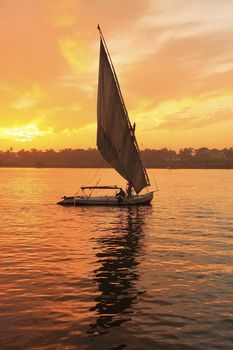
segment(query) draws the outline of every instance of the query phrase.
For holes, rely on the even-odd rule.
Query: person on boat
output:
[[[120,187],[120,191],[116,194],[116,197],[125,197],[125,195],[126,195],[124,190],[121,188]]]
[[[127,184],[127,191],[126,189],[127,198],[131,198],[132,196],[132,194],[133,186],[131,181],[130,180]]]

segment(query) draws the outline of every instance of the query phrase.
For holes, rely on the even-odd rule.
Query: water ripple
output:
[[[6,194],[6,200],[0,203],[0,323],[0,349],[89,349],[98,350],[143,349],[195,350],[218,349],[231,350],[233,342],[232,332],[233,320],[232,304],[233,272],[232,234],[233,230],[232,197],[233,179],[230,171],[175,171],[157,170],[156,174],[162,190],[156,196],[152,207],[130,208],[81,208],[77,207],[65,208],[54,205],[61,192],[70,193],[88,173],[86,169],[4,169],[1,174],[0,191]],[[116,183],[114,172],[106,168],[103,172],[110,183]]]

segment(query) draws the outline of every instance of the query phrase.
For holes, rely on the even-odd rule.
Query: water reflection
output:
[[[95,323],[91,324],[87,334],[91,335],[99,335],[109,333],[111,328],[119,326],[126,322],[131,320],[131,315],[133,312],[133,306],[137,301],[138,297],[143,291],[139,291],[136,283],[139,276],[138,268],[143,248],[143,239],[144,235],[143,230],[145,222],[145,216],[149,214],[150,208],[122,208],[117,212],[113,222],[109,228],[104,230],[104,234],[97,238],[97,248],[98,252],[96,253],[97,261],[101,266],[94,271],[94,281],[98,284],[99,296],[95,298],[96,305],[90,309],[98,315]]]

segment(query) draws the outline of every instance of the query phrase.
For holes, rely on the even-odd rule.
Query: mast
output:
[[[112,72],[116,85],[119,95],[125,115],[128,126],[132,139],[137,151],[139,158],[141,162],[144,174],[147,182],[147,186],[150,186],[150,181],[146,170],[143,164],[140,151],[135,135],[135,127],[133,128],[129,118],[128,113],[123,97],[120,87],[120,86],[115,70],[107,45],[100,27],[99,24],[97,26],[104,48],[106,52],[107,56]]]

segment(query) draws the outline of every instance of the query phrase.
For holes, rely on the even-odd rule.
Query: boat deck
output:
[[[123,206],[136,205],[149,205],[153,197],[153,192],[150,192],[146,194],[133,196],[129,198],[117,196],[95,196],[91,197],[83,196],[64,197],[63,200],[58,202],[57,204],[61,205],[70,206],[91,205],[120,206],[125,205]]]

